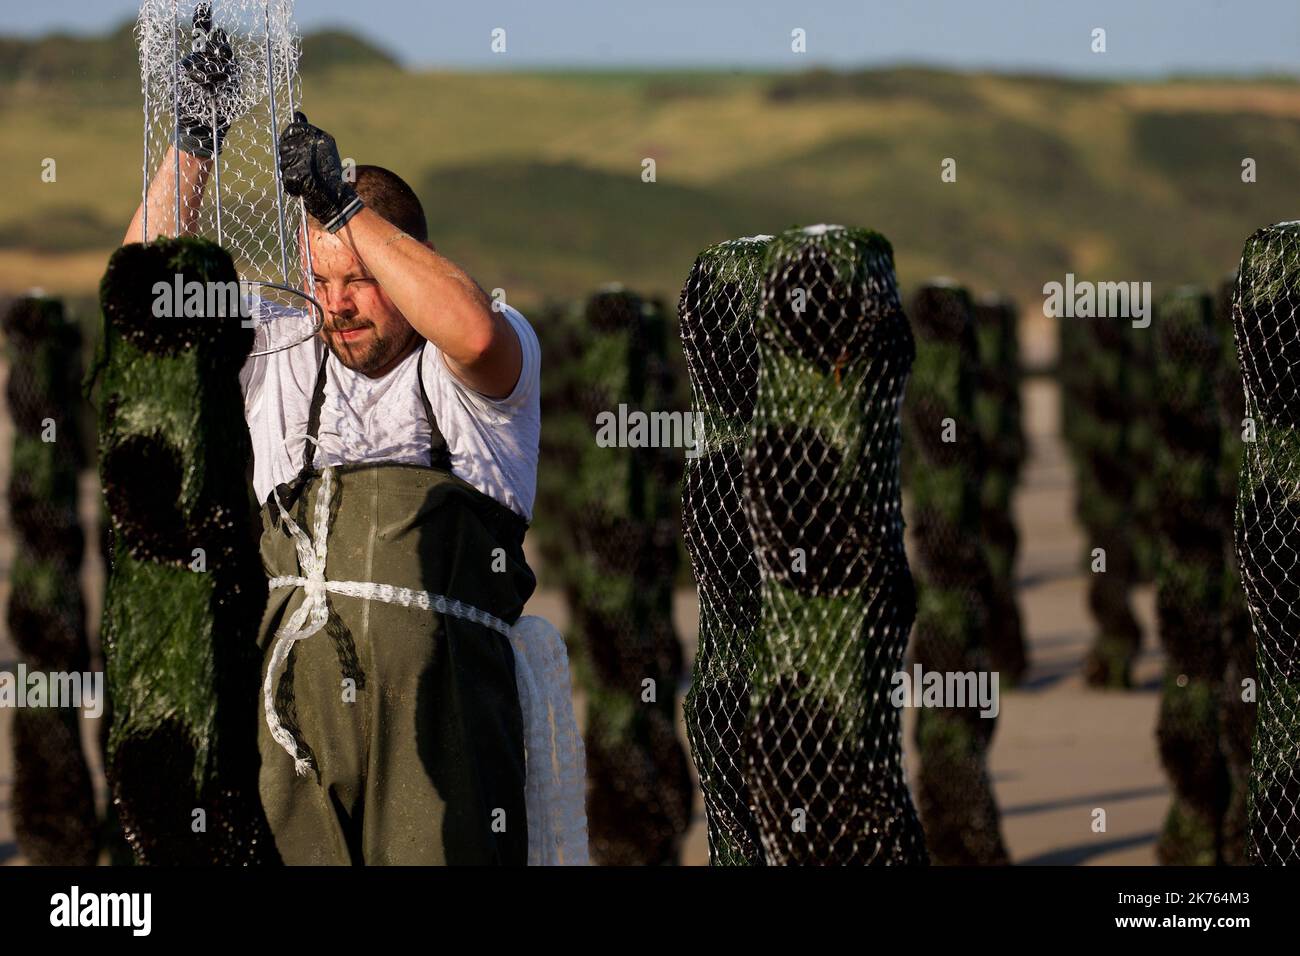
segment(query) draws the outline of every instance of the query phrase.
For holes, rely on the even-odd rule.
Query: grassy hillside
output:
[[[343,155],[389,166],[411,179],[425,202],[436,242],[490,287],[502,286],[516,303],[579,295],[598,282],[616,280],[674,297],[698,249],[724,238],[819,221],[870,226],[892,238],[904,282],[947,273],[980,290],[1007,289],[1026,303],[1041,302],[1039,288],[1067,271],[1100,278],[1149,280],[1160,286],[1212,279],[1234,267],[1244,238],[1260,224],[1296,216],[1293,184],[1300,180],[1300,85],[1285,81],[1075,82],[1052,78],[954,74],[924,70],[766,75],[721,73],[519,74],[409,73],[332,33],[305,53],[304,107],[313,120],[337,134]],[[87,57],[102,83],[49,52],[0,74],[0,136],[18,183],[0,207],[0,291],[38,284],[55,291],[91,290],[140,193],[140,105],[131,62],[114,81],[105,55]],[[1247,185],[1239,179],[1242,158],[1257,160],[1260,181]],[[42,183],[39,174],[45,156],[58,160],[58,182]],[[957,160],[957,183],[939,181],[944,157]],[[657,183],[640,181],[645,156],[657,161]]]

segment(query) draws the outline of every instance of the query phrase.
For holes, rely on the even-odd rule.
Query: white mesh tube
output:
[[[301,47],[293,25],[291,0],[211,0],[212,29],[226,32],[233,64],[233,78],[210,91],[187,75],[181,64],[197,41],[192,23],[199,0],[142,0],[136,28],[144,106],[143,168],[144,194],[177,137],[178,116],[217,117],[230,124],[221,149],[213,159],[212,175],[204,197],[181,194],[179,150],[170,174],[176,177],[175,225],[194,220],[190,234],[217,242],[230,252],[241,280],[276,284],[263,289],[276,321],[258,330],[257,352],[274,351],[309,339],[319,327],[317,310],[305,308],[302,298],[275,287],[311,291],[310,267],[305,257],[306,213],[301,201],[287,202],[279,176],[277,143],[280,130],[292,119]],[[173,231],[170,210],[164,221],[164,231]],[[149,236],[147,218],[142,220],[142,242]]]

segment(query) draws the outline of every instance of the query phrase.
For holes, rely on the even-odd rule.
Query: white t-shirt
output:
[[[488,398],[461,383],[446,367],[440,348],[427,341],[381,378],[374,379],[346,367],[331,354],[325,366],[326,382],[313,465],[387,461],[429,466],[430,431],[418,392],[417,361],[423,361],[423,377],[429,403],[449,449],[453,473],[530,521],[535,496],[540,424],[540,349],[535,332],[521,313],[504,303],[500,306],[520,340],[523,360],[520,377],[511,395],[499,400]],[[240,375],[254,458],[254,487],[259,501],[265,502],[276,485],[293,479],[300,470],[315,380],[326,345],[318,336],[307,343],[247,360]]]

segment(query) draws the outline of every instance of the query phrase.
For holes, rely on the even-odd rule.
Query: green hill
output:
[[[515,302],[580,295],[597,282],[616,280],[674,297],[697,250],[724,238],[819,221],[871,226],[891,237],[904,282],[946,273],[980,290],[1006,289],[1027,303],[1041,300],[1041,286],[1071,270],[1082,277],[1148,280],[1160,287],[1215,279],[1235,266],[1244,239],[1259,225],[1296,216],[1293,185],[1300,176],[1300,84],[1286,80],[1117,83],[908,69],[790,74],[732,73],[454,73],[401,71],[389,56],[346,34],[329,32],[305,40],[303,105],[313,120],[337,134],[343,155],[388,166],[407,176],[423,197],[437,244],[490,288],[501,286]],[[140,195],[140,118],[129,33],[120,31],[98,42],[57,38],[29,42],[0,72],[0,137],[21,184],[0,207],[0,290],[41,284],[52,290],[90,288]],[[40,182],[41,162],[58,160],[58,182]],[[1241,162],[1254,158],[1259,182],[1241,182]],[[941,182],[943,159],[956,160],[957,181]],[[656,160],[656,182],[641,181],[645,158]]]

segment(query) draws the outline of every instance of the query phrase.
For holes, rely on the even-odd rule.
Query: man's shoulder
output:
[[[500,399],[493,399],[475,391],[458,380],[446,365],[440,350],[430,342],[424,350],[423,371],[430,380],[468,400],[471,406],[501,410],[519,407],[526,408],[537,405],[539,388],[541,352],[536,332],[521,311],[506,303],[493,304],[507,319],[521,346],[522,362],[519,379],[510,395]]]

